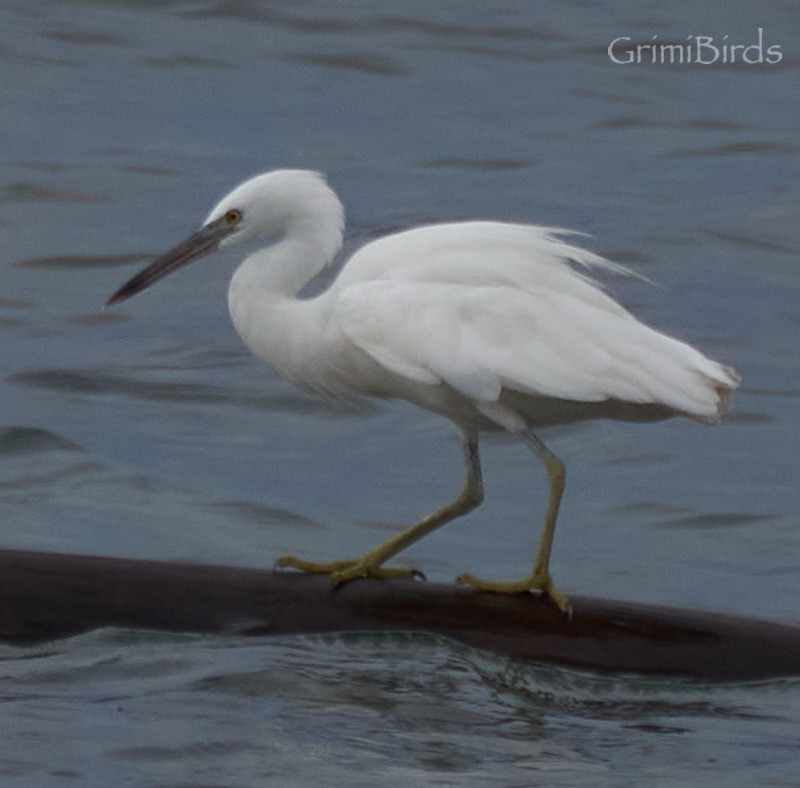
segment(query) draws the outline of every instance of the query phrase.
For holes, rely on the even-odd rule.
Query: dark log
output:
[[[0,550],[0,640],[12,643],[31,643],[74,635],[105,626],[202,633],[271,634],[376,631],[431,631],[485,650],[516,658],[599,670],[682,676],[712,681],[751,680],[800,674],[800,626],[726,615],[649,606],[571,596],[572,618],[561,613],[548,599],[532,595],[507,596],[479,592],[458,586],[412,581],[359,580],[334,590],[325,577],[260,569]]]

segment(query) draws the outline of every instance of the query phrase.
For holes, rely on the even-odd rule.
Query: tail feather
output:
[[[733,391],[739,387],[741,379],[732,367],[720,365],[720,369],[722,373],[722,378],[715,381],[714,389],[717,395],[717,413],[716,418],[712,419],[712,424],[718,421],[729,412],[731,405]]]
[[[705,408],[689,409],[681,410],[682,414],[693,420],[710,425],[716,424],[729,412],[732,402],[732,394],[739,386],[741,378],[731,367],[711,362],[716,368],[713,375],[709,375],[707,370],[696,370],[697,375],[701,378],[706,392],[711,398],[706,396]]]

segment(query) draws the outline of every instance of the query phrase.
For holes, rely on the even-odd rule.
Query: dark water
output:
[[[798,207],[800,12],[792,3],[675,3],[657,10],[638,3],[472,3],[40,2],[7,3],[0,11],[3,165],[0,174],[2,380],[0,384],[0,511],[3,547],[267,565],[286,551],[325,558],[359,553],[453,494],[462,480],[458,445],[447,423],[400,404],[368,415],[340,412],[295,390],[244,352],[225,315],[225,286],[235,259],[206,260],[118,309],[103,311],[104,299],[138,266],[197,226],[217,198],[244,177],[279,165],[325,170],[348,207],[350,243],[423,221],[485,216],[562,225],[592,233],[591,245],[661,284],[611,282],[616,294],[639,314],[735,366],[745,379],[730,420],[717,430],[676,422],[645,426],[596,423],[552,431],[546,437],[571,473],[552,567],[565,591],[798,620],[800,534],[797,517],[800,290]],[[8,785],[384,785],[731,785],[800,785],[800,692],[796,683],[716,687],[518,667],[444,642],[415,639],[238,641],[107,632],[33,650],[3,650],[0,774]],[[492,441],[484,451],[488,501],[480,512],[409,550],[408,559],[437,580],[468,571],[509,580],[525,570],[546,488],[540,470],[522,447]],[[613,64],[606,51],[610,40],[685,42],[691,34],[751,45],[758,30],[783,54],[780,64]]]
[[[441,641],[414,637],[269,640],[169,638],[107,631],[25,654],[0,652],[6,684],[0,728],[5,746],[1,764],[4,784],[210,786],[411,785],[486,786],[797,785],[797,680],[746,685],[710,686],[629,676],[605,677],[535,666],[524,667]]]

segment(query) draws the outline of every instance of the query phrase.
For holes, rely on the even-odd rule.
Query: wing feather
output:
[[[625,271],[611,263],[560,240],[553,229],[483,222],[415,229],[374,242],[357,252],[345,268],[336,292],[335,319],[347,338],[387,370],[418,384],[445,384],[474,402],[496,402],[504,389],[537,396],[587,402],[610,400],[658,404],[711,421],[720,411],[720,393],[737,385],[731,372],[694,349],[643,324],[570,263]]]

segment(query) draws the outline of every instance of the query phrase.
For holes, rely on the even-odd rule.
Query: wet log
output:
[[[800,674],[800,626],[735,616],[571,596],[572,616],[563,615],[548,599],[532,595],[506,596],[479,592],[455,585],[395,580],[359,580],[334,590],[326,577],[259,569],[8,550],[0,550],[0,641],[23,644],[63,638],[106,626],[179,632],[269,635],[303,633],[415,631],[444,635],[477,648],[515,658],[597,670],[680,676],[712,681],[751,680]]]

